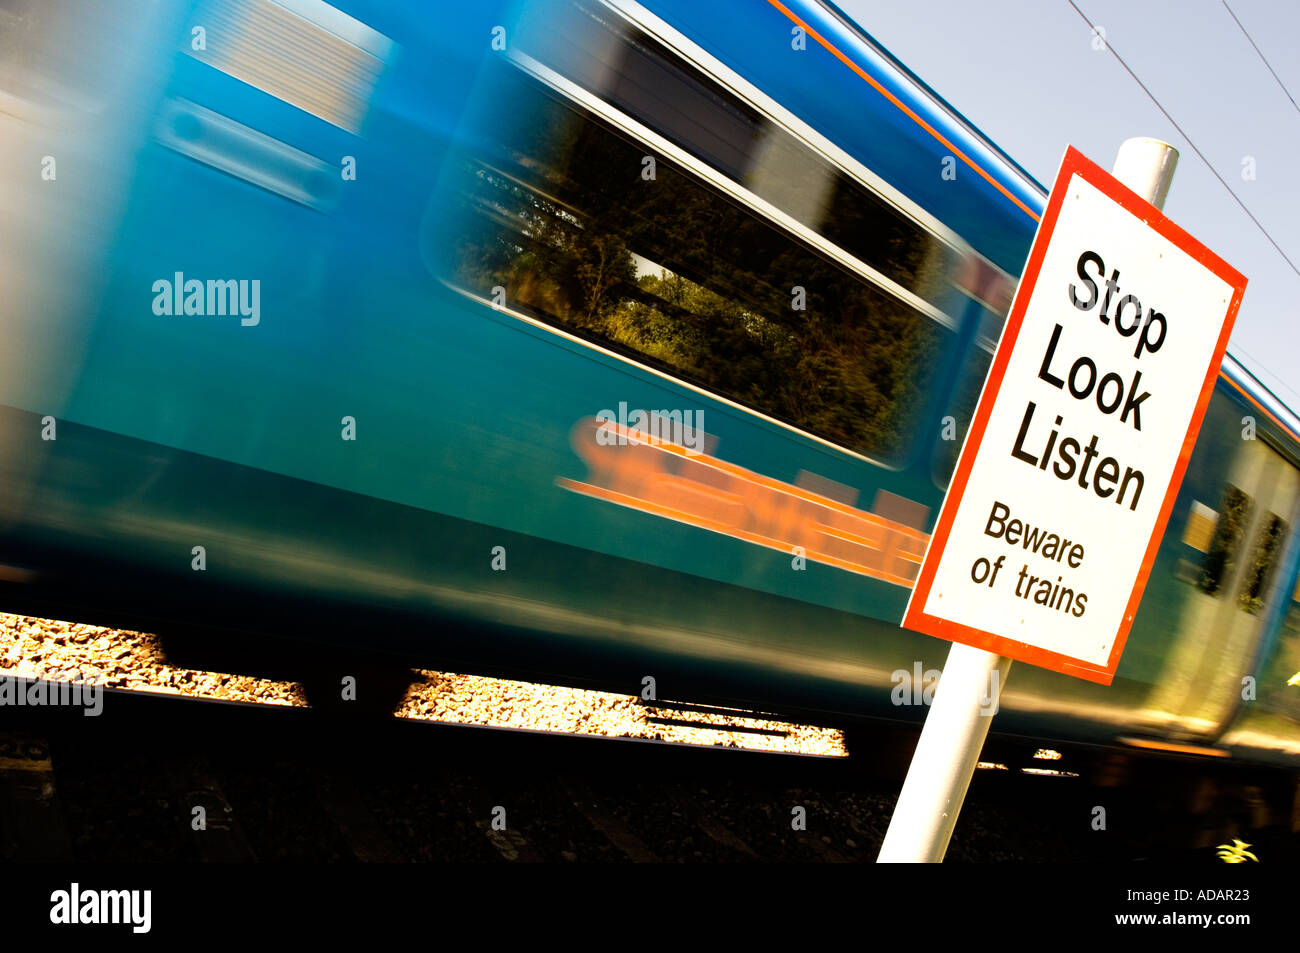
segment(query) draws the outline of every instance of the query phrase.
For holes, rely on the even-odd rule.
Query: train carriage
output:
[[[632,691],[653,674],[661,691],[831,719],[922,716],[892,703],[898,673],[941,668],[947,645],[897,626],[1046,198],[1043,188],[830,3],[589,0],[428,6],[377,0],[208,0],[139,4],[10,3],[0,63],[0,157],[5,169],[0,366],[0,608],[181,630],[295,636],[306,650],[359,645],[441,665]],[[1025,665],[1013,669],[994,729],[1044,739],[1210,751],[1290,765],[1300,764],[1300,554],[1296,531],[1300,420],[1233,358],[1227,358],[1113,686],[1099,687]]]

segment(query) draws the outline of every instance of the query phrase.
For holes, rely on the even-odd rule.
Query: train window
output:
[[[484,144],[459,156],[450,197],[464,213],[454,230],[454,280],[486,297],[495,286],[504,287],[508,306],[520,310],[866,455],[889,459],[902,455],[916,434],[923,398],[952,336],[945,327],[805,246],[755,212],[719,194],[660,157],[651,169],[645,147],[615,132],[524,73],[502,63],[485,88],[485,102],[509,103],[509,123],[494,112],[479,118],[489,126],[467,131],[466,140]]]
[[[1209,595],[1217,594],[1225,577],[1229,575],[1235,558],[1237,545],[1244,529],[1251,502],[1250,497],[1232,484],[1226,484],[1219,511],[1219,516],[1203,562],[1197,586]]]
[[[1218,514],[1208,506],[1198,501],[1193,501],[1182,538],[1183,543],[1203,553],[1208,550],[1212,541]]]
[[[1267,587],[1282,541],[1285,537],[1287,525],[1283,519],[1275,514],[1270,513],[1262,526],[1254,551],[1252,561],[1248,567],[1239,597],[1239,607],[1252,614],[1256,614],[1262,606]]]
[[[762,113],[651,36],[610,11],[581,0],[568,3],[572,17],[565,29],[554,29],[555,11],[546,11],[544,25],[520,30],[529,54],[706,163],[949,315],[954,315],[964,302],[949,280],[965,257],[960,251]]]

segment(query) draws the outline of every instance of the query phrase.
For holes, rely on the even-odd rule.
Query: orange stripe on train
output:
[[[585,418],[576,424],[571,435],[574,449],[589,467],[588,483],[562,478],[556,481],[564,489],[794,555],[797,546],[809,560],[910,588],[914,583],[929,537],[922,531],[812,491],[750,471],[707,454],[693,452],[678,444],[658,440],[610,421]]]

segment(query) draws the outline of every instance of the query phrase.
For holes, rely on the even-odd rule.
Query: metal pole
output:
[[[1134,192],[1159,209],[1163,209],[1178,160],[1179,154],[1173,146],[1160,140],[1149,138],[1131,138],[1121,144],[1112,169],[1112,174]]]
[[[878,857],[878,862],[942,862],[1013,660],[959,643],[953,642]],[[1136,137],[1121,144],[1113,168],[1114,177],[1158,208],[1163,208],[1178,159],[1177,150],[1164,141]]]
[[[1012,659],[963,644],[952,644],[878,858],[878,862],[938,862],[942,861],[992,719]]]

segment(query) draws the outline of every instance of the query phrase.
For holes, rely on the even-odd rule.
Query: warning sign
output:
[[[1063,160],[905,615],[905,627],[1108,685],[1113,677],[1214,385],[1246,281],[1240,274],[1072,147]]]

